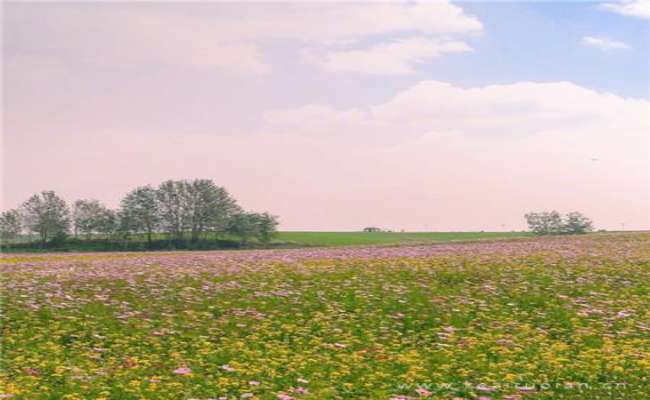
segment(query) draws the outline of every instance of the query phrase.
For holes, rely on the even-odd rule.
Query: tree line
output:
[[[558,211],[531,212],[524,215],[529,228],[532,232],[539,235],[562,234],[581,234],[593,231],[593,224],[591,220],[580,212],[570,212],[565,215],[561,215]]]
[[[216,239],[225,234],[236,236],[244,246],[253,238],[267,245],[277,231],[278,219],[268,213],[245,212],[226,190],[208,179],[190,180],[168,180],[155,187],[148,185],[135,188],[123,197],[118,210],[112,210],[97,200],[77,200],[70,206],[53,191],[43,191],[30,197],[18,208],[0,213],[0,237],[5,240],[17,238],[25,232],[37,236],[42,247],[51,242],[61,243],[70,237],[90,239],[97,235],[118,239],[128,239],[136,235],[145,238],[150,248],[155,235],[163,235],[165,239],[177,243],[192,243],[211,237]]]

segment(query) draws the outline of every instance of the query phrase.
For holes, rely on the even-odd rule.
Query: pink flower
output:
[[[415,391],[419,396],[424,397],[430,397],[432,394],[433,393],[424,388],[417,388]]]
[[[179,375],[187,375],[192,373],[192,370],[189,368],[185,367],[181,367],[174,370],[173,373]]]
[[[306,394],[308,393],[308,389],[302,387],[298,387],[293,389],[292,388],[293,392],[300,394]]]
[[[476,388],[477,390],[485,392],[494,392],[496,389],[492,387],[483,384],[479,384]]]
[[[227,364],[221,366],[221,369],[228,372],[234,372],[235,370],[235,369]]]
[[[294,400],[294,398],[282,392],[277,394],[277,398],[280,400]]]

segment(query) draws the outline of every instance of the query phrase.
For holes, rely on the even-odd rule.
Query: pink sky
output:
[[[523,213],[533,210],[583,211],[602,229],[650,229],[649,161],[650,101],[603,92],[566,81],[515,81],[497,84],[461,85],[421,74],[411,77],[414,59],[454,57],[473,50],[464,41],[466,36],[485,34],[482,22],[453,5],[443,3],[414,10],[405,5],[384,5],[388,10],[338,8],[336,29],[316,30],[311,26],[329,17],[328,8],[278,13],[276,9],[217,6],[221,11],[253,23],[217,25],[190,11],[182,15],[138,7],[8,7],[5,36],[8,43],[4,65],[4,119],[2,139],[2,209],[19,206],[33,192],[53,189],[70,202],[82,198],[97,198],[116,208],[126,191],[142,184],[157,184],[166,179],[209,178],[228,189],[244,208],[278,214],[283,230],[357,230],[369,225],[398,230],[508,230],[525,228]],[[388,44],[375,43],[360,51],[338,50],[348,42],[413,30],[426,39],[396,40]],[[383,77],[382,87],[364,86],[346,74],[366,73]],[[391,15],[393,20],[359,26],[357,19],[376,15]],[[39,17],[48,18],[40,27],[23,24]],[[227,38],[218,43],[206,39],[215,36]],[[302,44],[292,43],[300,33]],[[269,24],[264,31],[256,21]],[[47,37],[47,45],[34,44]]]

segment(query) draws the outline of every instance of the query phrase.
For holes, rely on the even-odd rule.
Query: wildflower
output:
[[[300,394],[306,394],[308,393],[308,389],[301,387],[297,387],[291,390],[294,392]]]
[[[173,373],[179,375],[188,375],[192,373],[192,371],[190,368],[186,367],[181,367],[174,370]]]

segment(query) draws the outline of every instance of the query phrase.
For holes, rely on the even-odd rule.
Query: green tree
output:
[[[44,191],[39,194],[35,194],[28,199],[22,206],[23,213],[26,227],[32,232],[38,234],[40,238],[41,246],[44,246],[48,240],[55,237],[62,238],[68,234],[70,226],[70,213],[67,204],[53,191]]]
[[[554,210],[553,211],[535,212],[527,213],[525,216],[527,222],[530,230],[536,234],[541,235],[562,233],[563,226],[561,214]]]
[[[264,244],[268,244],[277,233],[277,227],[279,223],[277,217],[265,212],[261,214],[257,214],[258,235],[258,239]]]
[[[184,188],[182,192],[183,202],[183,220],[188,221],[188,225],[191,235],[191,241],[196,242],[205,231],[222,232],[226,230],[228,221],[232,215],[242,211],[235,201],[225,189],[216,185],[212,180],[204,179],[197,179],[192,181],[181,181]]]
[[[78,200],[74,203],[73,212],[73,224],[75,237],[80,233],[84,234],[89,238],[95,233],[112,234],[115,228],[115,213],[97,200]]]
[[[568,213],[565,217],[563,227],[564,232],[574,234],[581,234],[589,232],[593,230],[593,225],[592,221],[581,213],[575,211]]]
[[[17,237],[22,231],[22,226],[21,215],[18,210],[13,209],[5,211],[0,214],[0,239],[4,240],[13,239]]]
[[[150,186],[141,186],[129,192],[121,201],[121,208],[117,217],[119,221],[119,230],[124,233],[145,233],[147,237],[147,241],[149,248],[151,245],[153,233],[160,227],[160,220],[159,209],[156,190]]]
[[[241,212],[234,215],[230,218],[227,230],[230,233],[239,237],[243,246],[247,245],[249,239],[258,235],[259,234],[256,214]]]
[[[169,180],[160,184],[156,192],[156,197],[158,208],[158,213],[162,229],[172,237],[177,240],[182,240],[184,231],[189,224],[186,210],[187,206],[186,204],[188,195],[185,193],[186,189],[185,181],[177,181]]]
[[[569,213],[564,217],[557,211],[533,212],[525,214],[526,220],[531,231],[538,235],[559,234],[572,234],[589,232],[593,229],[591,220],[578,212],[573,212]]]

